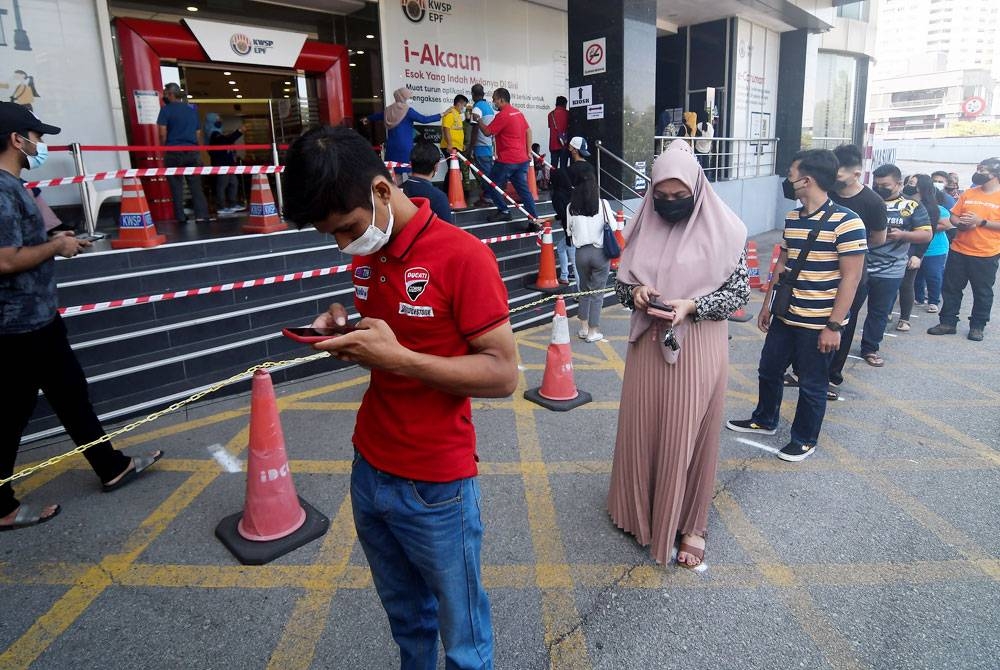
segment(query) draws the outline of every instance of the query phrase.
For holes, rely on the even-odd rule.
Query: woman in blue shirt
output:
[[[368,117],[369,121],[384,121],[387,130],[385,150],[385,160],[402,163],[408,163],[414,143],[413,123],[430,124],[440,122],[441,114],[424,116],[409,106],[409,101],[413,94],[408,88],[404,87],[394,91],[394,103],[387,106],[383,112],[373,114]],[[402,183],[411,171],[410,167],[397,167],[393,169],[397,176],[396,183]]]
[[[950,211],[946,208],[947,200],[952,199],[940,190],[937,190],[937,203],[939,214],[939,221],[934,235],[924,255],[916,277],[914,290],[916,304],[925,305],[927,313],[938,313],[941,299],[941,290],[946,262],[949,250],[950,241],[947,232],[954,227],[950,221]]]

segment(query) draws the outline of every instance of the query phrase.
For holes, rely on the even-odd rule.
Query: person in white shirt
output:
[[[599,196],[596,174],[590,164],[582,163],[576,174],[578,180],[567,209],[567,231],[576,249],[576,270],[578,286],[581,292],[606,288],[610,269],[610,261],[604,254],[603,245],[604,223],[615,220],[610,205]],[[578,336],[590,343],[601,341],[604,337],[599,328],[603,299],[603,294],[580,296],[578,314],[581,324]]]
[[[712,157],[714,129],[707,112],[699,112],[699,122],[696,127],[696,138],[694,144],[696,156],[704,171],[711,181],[715,181],[715,172],[712,168]]]

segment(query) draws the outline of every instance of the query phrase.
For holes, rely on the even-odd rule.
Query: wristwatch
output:
[[[840,332],[842,329],[842,324],[838,322],[832,321],[828,321],[825,326],[825,327],[833,332]]]

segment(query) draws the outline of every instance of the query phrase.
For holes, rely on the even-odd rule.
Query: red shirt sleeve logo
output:
[[[425,290],[430,280],[430,274],[424,267],[414,267],[406,270],[404,274],[404,281],[406,292],[411,301],[416,301]]]

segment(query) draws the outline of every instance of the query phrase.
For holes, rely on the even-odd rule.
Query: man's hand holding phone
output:
[[[365,318],[358,322],[352,331],[337,335],[312,343],[314,349],[328,352],[339,360],[358,364],[368,368],[392,370],[402,365],[409,351],[399,343],[393,331],[385,321],[372,318]],[[322,332],[347,328],[347,312],[345,306],[335,302],[326,312],[315,319],[311,326],[315,330]]]

